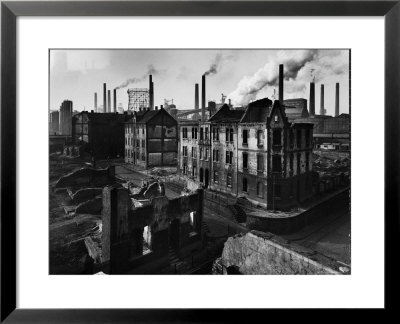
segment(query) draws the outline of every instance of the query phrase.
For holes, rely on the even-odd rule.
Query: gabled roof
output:
[[[239,122],[243,116],[245,112],[244,110],[232,109],[230,108],[228,104],[225,104],[207,121],[216,123],[231,122]]]
[[[127,123],[133,123],[134,121],[135,116],[136,118],[136,123],[141,123],[141,124],[149,122],[152,119],[157,115],[160,113],[164,113],[166,114],[175,120],[164,108],[160,108],[162,109],[154,110],[145,110],[139,111],[134,113],[134,115],[130,115],[130,118]]]
[[[264,98],[250,103],[247,107],[243,116],[240,122],[245,123],[266,122],[271,110],[272,106],[272,102],[269,98]]]
[[[97,113],[85,111],[84,111],[74,115],[75,118],[79,116],[80,115],[87,115],[87,117],[90,122],[97,123],[107,123],[111,121],[114,121],[123,123],[128,120],[130,116],[126,114],[112,113]]]
[[[267,122],[270,125],[272,118],[276,113],[276,112],[278,109],[285,125],[289,125],[290,124],[287,117],[286,118],[285,110],[282,106],[279,100],[275,100],[272,108],[269,115]]]

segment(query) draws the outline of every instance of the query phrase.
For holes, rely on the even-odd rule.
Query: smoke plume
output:
[[[204,75],[208,76],[217,74],[221,69],[224,62],[226,62],[235,58],[234,55],[223,55],[220,53],[218,53],[214,58],[210,66],[206,72],[204,72]]]
[[[140,77],[136,77],[130,78],[125,81],[115,88],[118,89],[119,89],[127,87],[128,85],[138,83],[143,81],[147,79],[150,74],[152,75],[156,75],[161,72],[160,71],[156,69],[153,65],[149,64],[147,68],[147,72],[143,75]]]
[[[228,98],[232,99],[234,104],[245,105],[251,101],[255,100],[259,91],[268,86],[275,86],[278,84],[279,72],[279,64],[284,64],[284,79],[288,81],[296,79],[300,70],[309,62],[313,61],[317,54],[317,50],[303,50],[299,51],[281,51],[276,55],[261,68],[251,76],[245,76],[239,83],[235,91],[228,95]]]

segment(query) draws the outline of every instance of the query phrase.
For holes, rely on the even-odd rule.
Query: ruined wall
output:
[[[103,224],[103,234],[102,241],[104,272],[109,273],[125,273],[129,271],[149,273],[155,273],[158,268],[168,265],[168,254],[171,246],[179,256],[182,253],[190,253],[192,249],[199,248],[202,243],[203,191],[199,190],[194,194],[170,200],[165,196],[156,197],[151,200],[151,205],[132,209],[127,189],[106,187],[103,191],[103,210],[102,214]],[[189,220],[191,212],[195,212],[194,227],[191,227]],[[147,231],[146,236],[149,240],[145,246],[143,242],[144,231]]]
[[[102,187],[106,185],[111,184],[115,181],[115,167],[113,166],[108,167],[110,168],[104,169],[82,168],[78,170],[72,172],[60,178],[56,184],[54,188],[64,188],[71,187],[75,188],[84,187]]]
[[[223,249],[221,260],[225,275],[232,268],[242,274],[287,274],[291,275],[296,274],[341,274],[338,270],[340,264],[333,260],[315,252],[290,243],[272,234],[254,231],[245,234],[241,234],[228,238]]]

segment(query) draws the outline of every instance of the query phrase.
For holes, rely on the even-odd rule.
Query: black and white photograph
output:
[[[49,48],[49,275],[56,275],[326,275],[351,275],[351,50],[346,48],[297,49],[81,49]]]

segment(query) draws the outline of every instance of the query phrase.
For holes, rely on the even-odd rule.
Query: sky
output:
[[[103,83],[107,83],[107,90],[117,89],[117,102],[122,104],[126,111],[128,104],[127,90],[131,88],[148,88],[148,73],[153,74],[154,90],[154,106],[164,105],[164,99],[172,100],[178,109],[194,109],[195,82],[199,84],[200,97],[201,101],[201,76],[207,73],[206,97],[207,101],[221,102],[222,93],[231,99],[234,105],[245,105],[252,101],[267,97],[271,99],[278,99],[278,80],[279,64],[284,64],[284,99],[301,98],[309,99],[309,83],[314,80],[315,84],[315,112],[319,114],[320,104],[320,87],[324,83],[325,93],[324,105],[328,115],[334,115],[336,82],[340,82],[340,113],[349,113],[349,50],[323,49],[290,50],[230,49],[225,50],[211,49],[182,50],[166,49],[94,50],[62,50],[55,49],[50,51],[50,110],[58,110],[62,101],[68,99],[73,101],[73,109],[78,111],[94,109],[94,93],[97,92],[99,106],[103,101]]]

